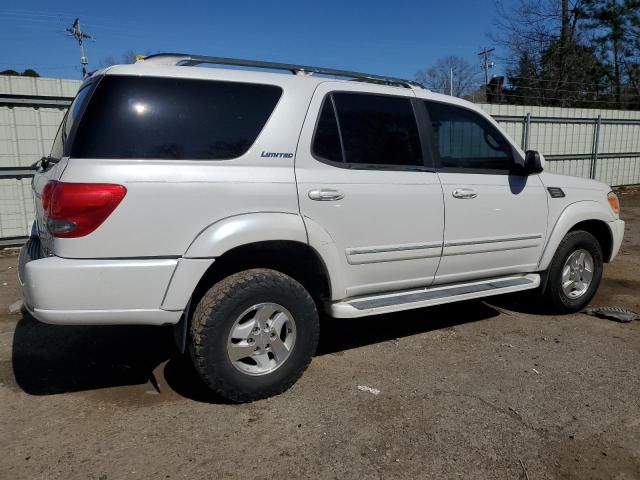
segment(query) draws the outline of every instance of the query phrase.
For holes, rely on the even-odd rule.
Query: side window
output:
[[[279,86],[236,82],[156,77],[106,75],[99,83],[76,129],[70,155],[79,158],[117,159],[121,158],[142,159],[225,160],[243,156],[254,143],[276,106],[283,92]]]
[[[431,119],[442,166],[446,168],[476,169],[508,171],[512,168],[514,161],[512,147],[500,132],[488,121],[480,115],[469,110],[451,105],[433,102],[425,102]]]
[[[89,85],[87,85],[78,92],[67,112],[63,118],[56,134],[49,157],[50,161],[59,161],[65,154],[66,141],[74,125],[91,89]]]
[[[66,116],[65,125],[63,136],[65,143],[71,132],[88,97],[91,90],[90,86],[88,85],[82,89],[78,92],[74,100],[69,108],[68,112]]]
[[[390,166],[424,166],[417,124],[411,102],[409,98],[369,94],[337,92],[326,96],[318,122],[313,143],[313,152],[316,156],[329,160],[351,164]]]
[[[343,162],[342,149],[336,116],[331,96],[329,95],[324,100],[316,128],[312,149],[314,154],[320,158],[334,162]]]
[[[49,157],[50,161],[58,161],[64,156],[64,151],[63,132],[66,118],[66,114],[59,127],[55,137]]]

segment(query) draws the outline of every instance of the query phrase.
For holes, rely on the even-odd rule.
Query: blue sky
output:
[[[312,2],[299,1],[188,1],[174,2],[163,0],[144,2],[111,0],[99,2],[25,0],[20,2],[4,2],[0,9],[1,33],[0,69],[11,68],[18,70],[33,67],[44,77],[80,78],[78,45],[62,32],[79,15],[83,26],[97,40],[86,44],[90,70],[97,68],[110,56],[120,60],[124,52],[131,50],[137,53],[152,51],[183,52],[308,64],[412,78],[417,70],[429,66],[438,58],[451,54],[459,55],[480,66],[477,54],[481,47],[492,44],[487,37],[495,10],[493,0],[435,1],[424,2],[323,0]],[[499,64],[493,73],[502,73]]]

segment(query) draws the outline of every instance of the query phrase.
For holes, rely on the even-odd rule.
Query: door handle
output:
[[[454,198],[465,199],[471,199],[476,198],[478,194],[475,190],[468,188],[460,188],[453,190],[452,194]]]
[[[344,198],[344,194],[337,190],[333,189],[315,189],[310,191],[309,191],[308,195],[311,200],[320,201],[335,201],[340,200]]]

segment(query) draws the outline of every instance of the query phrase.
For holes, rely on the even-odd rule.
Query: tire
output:
[[[302,285],[287,275],[271,269],[251,269],[231,275],[212,286],[202,297],[193,313],[190,330],[190,353],[197,372],[208,386],[220,397],[233,402],[248,402],[276,395],[285,391],[297,381],[309,364],[317,346],[319,335],[319,320],[315,302]]]
[[[601,246],[593,235],[585,231],[572,231],[567,234],[559,245],[548,270],[548,282],[544,296],[552,313],[572,313],[582,310],[592,299],[600,283],[603,270],[603,255]],[[591,256],[593,272],[587,288],[577,288],[568,294],[563,287],[563,272],[570,258],[579,260],[582,252],[587,252]],[[575,278],[580,279],[582,274],[578,271]],[[567,287],[572,290],[576,285]],[[584,283],[578,280],[579,285]],[[583,271],[588,269],[588,261],[587,266]]]

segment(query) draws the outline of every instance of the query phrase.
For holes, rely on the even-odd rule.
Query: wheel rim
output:
[[[579,249],[569,255],[564,264],[562,271],[562,288],[565,295],[571,299],[575,299],[584,295],[590,287],[594,273],[594,261],[592,256],[587,250]]]
[[[288,310],[276,303],[261,303],[253,306],[244,311],[235,321],[231,329],[227,343],[227,354],[233,366],[245,374],[254,375],[264,375],[272,372],[284,364],[291,354],[295,345],[296,335],[296,327],[294,318]]]

